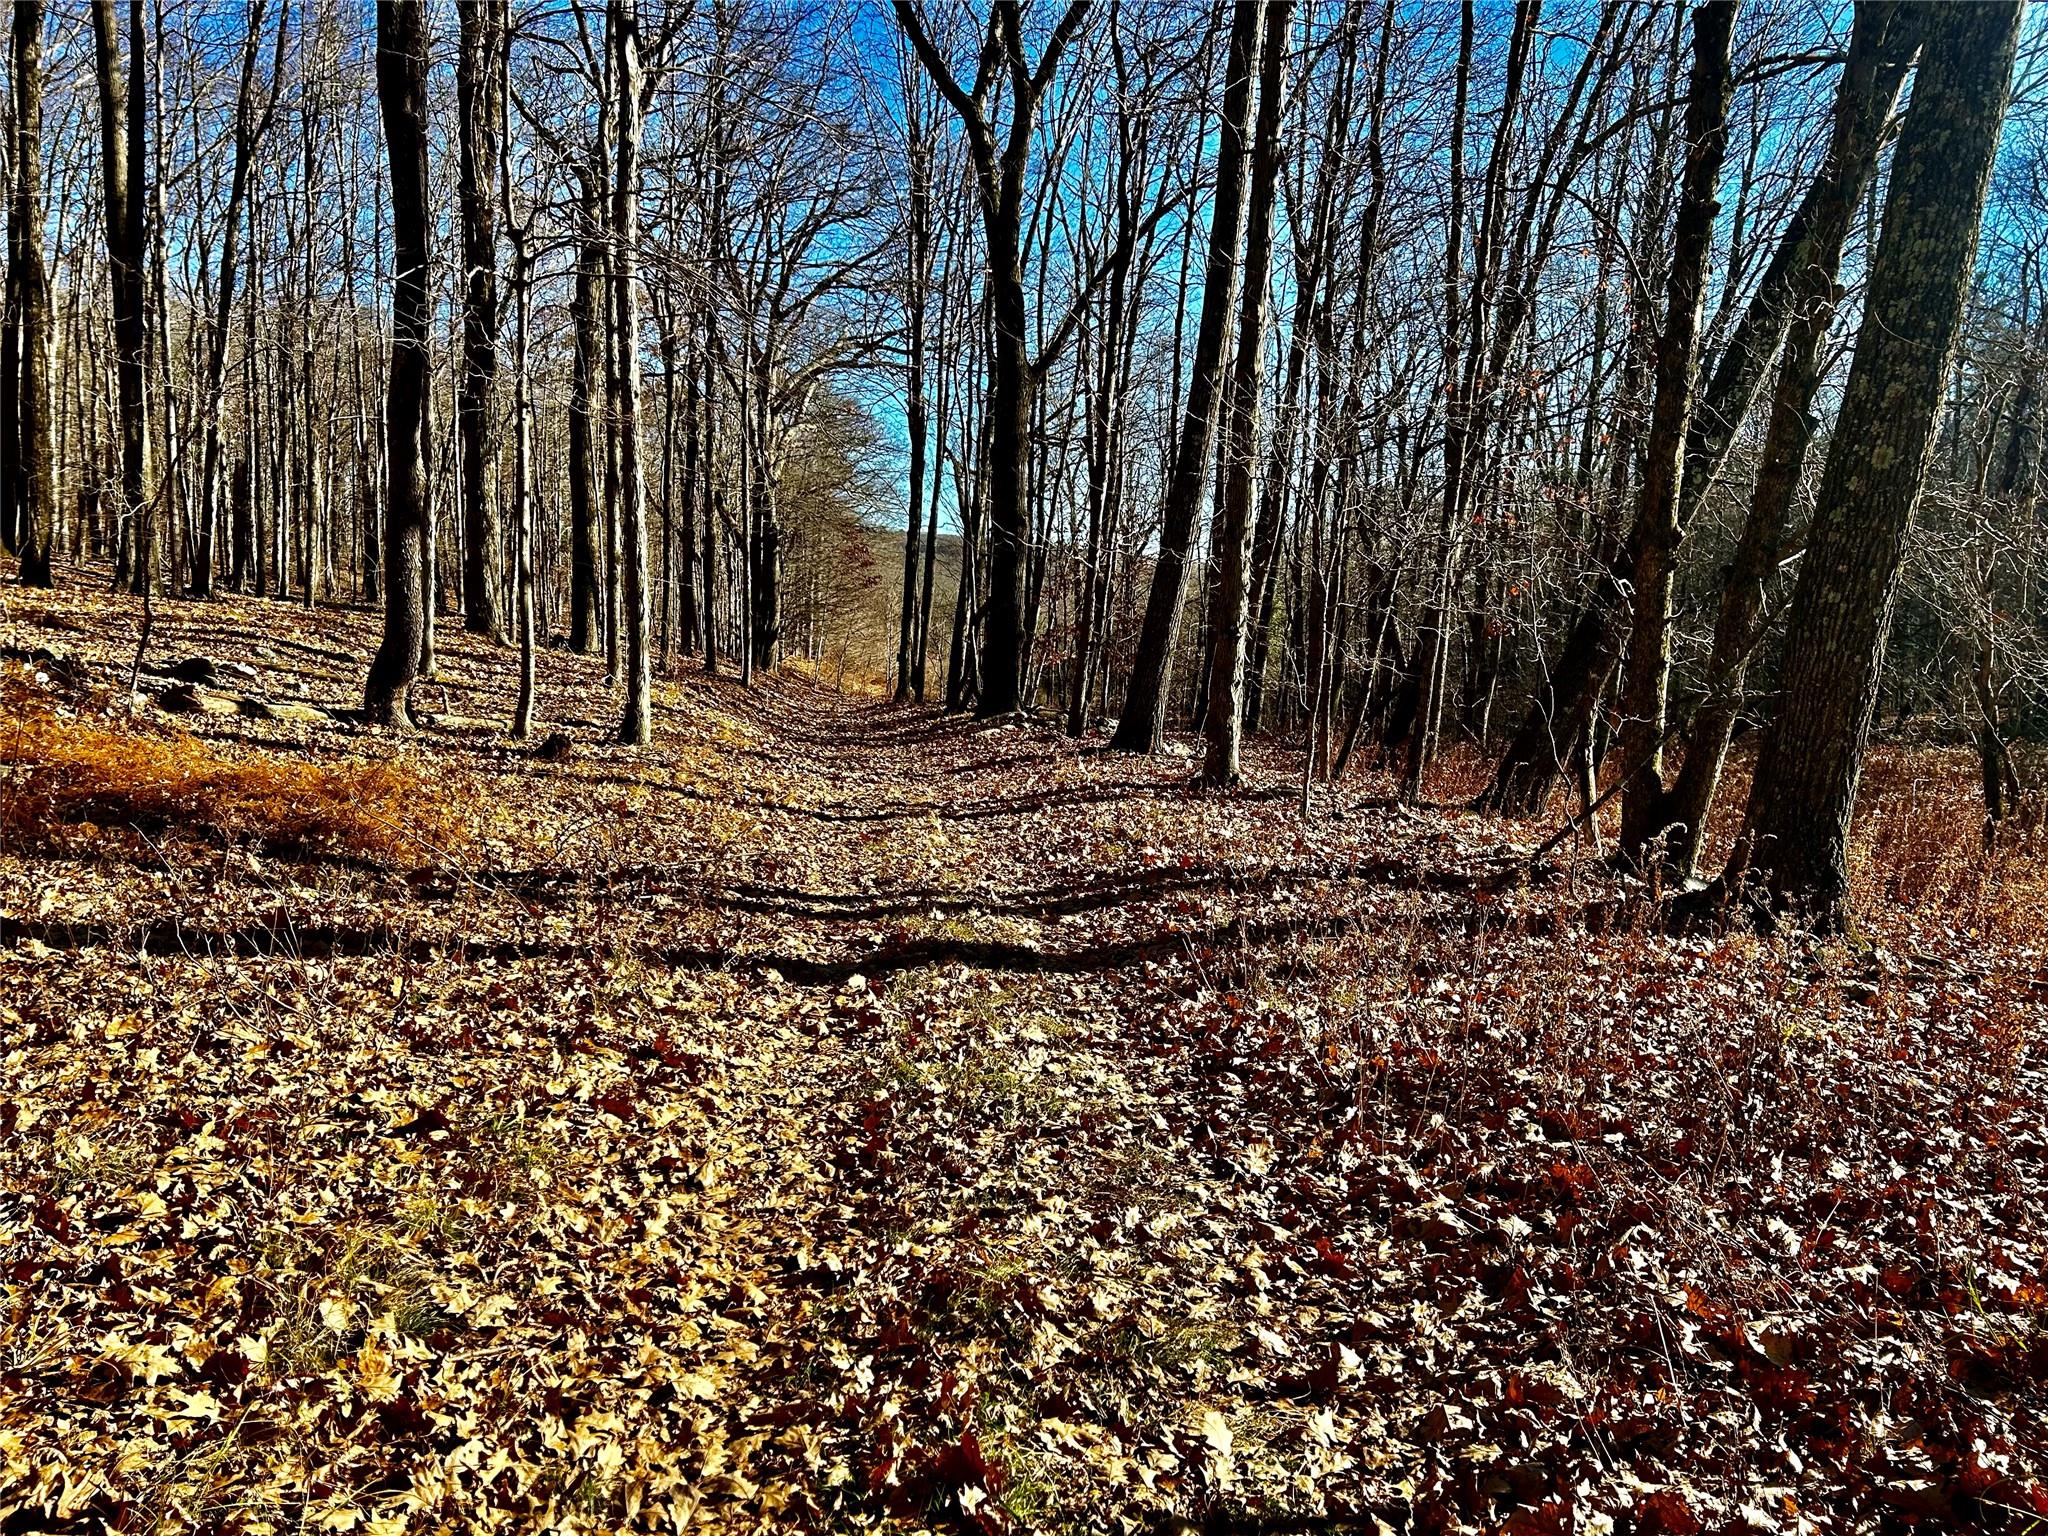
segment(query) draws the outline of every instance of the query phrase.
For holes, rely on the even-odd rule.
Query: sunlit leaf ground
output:
[[[653,750],[609,748],[600,667],[546,652],[543,714],[576,742],[559,762],[503,740],[512,656],[447,633],[426,729],[407,741],[310,718],[127,710],[134,609],[76,590],[4,597],[0,820],[0,1522],[8,1531],[861,1530],[2030,1530],[2048,1511],[2045,973],[2032,852],[1975,872],[1883,786],[1970,783],[1938,754],[1880,765],[1859,878],[1873,916],[1862,946],[1657,933],[1652,912],[1578,850],[1500,885],[1547,829],[1389,806],[1369,778],[1300,819],[1294,757],[1256,754],[1248,793],[1197,797],[1185,758],[1115,759],[1035,727],[985,728],[785,679],[750,695],[687,670],[666,686]],[[355,700],[370,618],[239,600],[166,607],[150,660],[247,661],[224,693],[341,708]],[[54,799],[47,741],[90,727],[92,763],[179,763],[185,800],[145,817]],[[301,801],[294,837],[247,796],[288,762],[379,785],[374,837]]]

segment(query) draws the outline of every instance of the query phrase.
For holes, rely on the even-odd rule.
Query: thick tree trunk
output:
[[[1685,443],[1695,401],[1698,345],[1713,232],[1719,208],[1717,190],[1728,139],[1728,110],[1734,89],[1731,52],[1736,0],[1710,0],[1693,12],[1693,58],[1685,120],[1684,159],[1666,299],[1666,318],[1654,347],[1652,416],[1631,544],[1633,602],[1618,747],[1624,771],[1622,849],[1632,859],[1648,856],[1665,827],[1663,757],[1668,703],[1672,610],[1681,528],[1679,518]]]
[[[1982,4],[1924,7],[1924,51],[1896,149],[1863,323],[1819,494],[1788,624],[1779,713],[1765,734],[1731,876],[1760,884],[1772,915],[1803,917],[1824,930],[1848,921],[1850,828],[1899,574],[1953,360],[1995,151],[2009,96],[2021,7],[2016,0],[1989,0]]]
[[[1678,516],[1681,531],[1688,526],[1721,469],[1790,322],[1792,285],[1817,259],[1813,238],[1828,189],[1818,177],[1792,216],[1740,319],[1702,390],[1688,426]],[[1612,581],[1602,579],[1601,588],[1576,621],[1560,661],[1531,705],[1498,765],[1481,805],[1510,814],[1534,814],[1557,784],[1563,765],[1581,758],[1583,742],[1562,732],[1562,720],[1591,717],[1584,703],[1602,692],[1610,678],[1567,667],[1564,660],[1621,654],[1629,608]],[[1616,631],[1610,634],[1587,632],[1592,624]],[[1627,367],[1636,366],[1632,348]]]
[[[430,597],[424,586],[428,485],[431,295],[427,104],[427,0],[379,0],[376,67],[379,99],[390,165],[394,255],[393,310],[394,337],[387,393],[388,470],[384,525],[385,610],[383,636],[366,681],[365,714],[375,723],[410,724],[407,692],[418,671]]]
[[[1230,788],[1240,780],[1246,631],[1249,601],[1247,575],[1252,529],[1252,492],[1260,449],[1260,415],[1275,205],[1280,162],[1280,118],[1293,11],[1292,0],[1266,0],[1260,79],[1236,355],[1228,402],[1227,453],[1220,514],[1212,544],[1217,579],[1211,621],[1213,638],[1203,780],[1210,788]]]
[[[1837,280],[1847,236],[1918,42],[1917,16],[1900,4],[1864,4],[1857,9],[1848,59],[1838,89],[1829,154],[1804,205],[1812,211],[1809,256],[1792,274],[1787,296],[1790,319],[1751,505],[1722,589],[1702,702],[1690,728],[1684,761],[1669,799],[1665,815],[1676,831],[1671,864],[1686,879],[1697,874],[1703,839],[1743,697],[1746,668],[1763,632],[1767,586],[1783,556],[1813,428],[1812,405],[1823,369],[1822,351],[1839,299]]]
[[[460,0],[457,82],[459,134],[459,201],[462,259],[462,364],[456,409],[461,458],[464,622],[467,629],[495,640],[501,637],[498,588],[501,577],[501,535],[496,498],[493,399],[497,373],[500,322],[497,283],[496,223],[509,45],[506,0]]]
[[[1121,751],[1149,753],[1157,749],[1163,736],[1170,672],[1184,604],[1188,565],[1202,508],[1203,490],[1222,394],[1222,369],[1239,292],[1239,253],[1243,238],[1255,77],[1258,73],[1262,7],[1251,0],[1236,0],[1230,37],[1202,308],[1170,477],[1166,488],[1159,547],[1127,691],[1112,746]]]
[[[988,591],[983,617],[976,715],[985,718],[1009,715],[1022,707],[1024,565],[1030,530],[1029,503],[1030,418],[1036,384],[1027,343],[1027,315],[1021,261],[1022,165],[1016,171],[1016,202],[1005,196],[1005,211],[986,216],[990,268],[988,279],[994,332],[988,402]]]

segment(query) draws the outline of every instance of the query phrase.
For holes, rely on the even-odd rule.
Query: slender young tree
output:
[[[1203,491],[1221,399],[1222,371],[1239,290],[1255,81],[1260,65],[1261,5],[1254,0],[1238,0],[1233,9],[1202,302],[1195,347],[1165,501],[1159,548],[1130,679],[1112,746],[1121,751],[1147,753],[1157,750],[1163,735],[1170,672],[1185,598],[1187,570],[1202,507]]]
[[[602,185],[595,163],[582,163],[577,166],[581,195],[577,206],[581,231],[577,244],[571,312],[574,339],[570,394],[567,412],[567,468],[570,523],[570,647],[588,655],[602,640],[598,539],[602,514],[599,509],[596,420],[604,373],[600,308],[605,268]]]
[[[607,31],[612,60],[614,103],[613,187],[610,203],[612,248],[610,301],[613,413],[619,484],[620,590],[625,696],[617,738],[625,745],[644,745],[652,738],[649,639],[648,547],[639,434],[640,353],[639,349],[638,262],[642,88],[641,40],[637,0],[608,0]]]
[[[525,740],[532,734],[537,700],[533,415],[530,355],[530,320],[532,277],[532,232],[529,218],[520,218],[513,207],[509,163],[501,168],[501,202],[512,258],[510,277],[513,318],[513,435],[514,602],[518,658],[518,687],[511,733],[516,740]]]
[[[214,296],[212,323],[208,334],[204,384],[200,406],[203,419],[199,493],[199,548],[193,562],[192,590],[196,597],[211,596],[219,531],[223,520],[222,491],[223,416],[226,402],[226,371],[240,266],[240,244],[249,207],[256,152],[274,116],[283,75],[290,24],[289,3],[281,9],[276,30],[270,83],[258,108],[256,67],[267,0],[251,0],[240,62],[235,112],[233,159]]]
[[[1666,827],[1663,756],[1668,700],[1673,596],[1677,573],[1684,449],[1695,404],[1699,338],[1734,84],[1731,51],[1737,8],[1735,0],[1709,0],[1693,12],[1693,58],[1688,86],[1680,196],[1674,226],[1664,322],[1652,349],[1653,403],[1632,540],[1633,616],[1622,700],[1623,723],[1618,746],[1624,775],[1622,854],[1632,860],[1648,855]]]
[[[905,419],[909,450],[907,512],[894,693],[897,702],[907,701],[913,694],[918,620],[917,585],[930,426],[925,390],[927,362],[927,311],[933,270],[931,177],[934,146],[924,120],[923,96],[906,67],[900,72],[905,106],[908,194],[904,304],[907,339]]]

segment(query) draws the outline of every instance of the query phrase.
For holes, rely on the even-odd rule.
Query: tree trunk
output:
[[[418,672],[430,596],[424,587],[426,534],[430,373],[429,349],[432,318],[427,109],[427,0],[378,0],[377,88],[390,166],[394,262],[393,307],[394,338],[387,390],[388,469],[384,525],[385,604],[383,636],[366,681],[365,714],[374,723],[410,725],[407,691]]]
[[[133,545],[128,577],[135,591],[154,590],[159,565],[153,510],[149,504],[149,437],[146,394],[147,363],[145,174],[146,117],[145,93],[138,90],[146,55],[141,0],[130,0],[128,77],[124,80],[113,0],[93,0],[96,72],[101,111],[101,157],[115,337],[121,447],[121,517]]]
[[[637,0],[609,0],[608,32],[613,58],[616,130],[612,205],[611,298],[615,431],[619,486],[618,509],[622,659],[626,694],[617,739],[631,747],[651,741],[651,673],[648,641],[649,607],[645,499],[638,430],[640,378],[637,265],[641,116],[641,65]]]
[[[1116,750],[1140,753],[1156,751],[1163,735],[1169,679],[1185,595],[1188,564],[1202,507],[1203,488],[1222,395],[1222,367],[1239,290],[1239,253],[1244,231],[1255,77],[1260,69],[1261,4],[1239,0],[1234,6],[1220,127],[1216,183],[1196,344],[1170,477],[1166,488],[1158,553],[1123,708],[1111,744]]]
[[[506,0],[460,0],[457,81],[459,136],[459,204],[462,258],[462,363],[456,410],[461,459],[464,623],[469,632],[501,639],[498,593],[501,561],[499,517],[495,494],[493,412],[500,326],[497,281],[496,225],[509,47]]]
[[[1663,766],[1670,660],[1672,610],[1680,535],[1679,509],[1686,437],[1695,402],[1698,344],[1713,233],[1719,209],[1717,187],[1728,140],[1728,110],[1733,92],[1732,45],[1736,0],[1710,0],[1693,12],[1693,57],[1685,117],[1684,159],[1666,299],[1666,318],[1654,346],[1652,415],[1630,549],[1633,598],[1618,747],[1624,775],[1622,849],[1629,859],[1648,858],[1665,827]]]
[[[703,657],[706,674],[716,676],[719,667],[718,626],[720,569],[719,535],[723,504],[717,484],[717,431],[718,415],[716,376],[711,357],[711,348],[707,346],[704,360],[705,380],[703,399],[703,472],[704,476],[702,554],[703,587],[702,592]]]
[[[1924,8],[1924,50],[1896,151],[1862,324],[1789,618],[1779,714],[1765,734],[1731,877],[1759,883],[1772,916],[1801,916],[1823,930],[1848,922],[1848,838],[1900,570],[1956,347],[1989,179],[2010,90],[2021,6],[2014,0]]]
[[[514,439],[513,502],[515,549],[515,604],[519,658],[519,681],[511,734],[522,741],[532,736],[537,695],[532,422],[529,352],[531,276],[530,234],[525,225],[513,220],[509,206],[505,215],[512,247]]]
[[[44,0],[15,0],[12,34],[13,126],[13,182],[9,210],[8,330],[15,347],[8,378],[14,396],[4,432],[12,468],[7,492],[22,583],[50,587],[56,493],[51,408],[51,323],[48,280],[43,253],[42,145],[43,39],[46,15]]]
[[[1242,298],[1228,407],[1227,454],[1219,520],[1211,546],[1217,577],[1211,623],[1213,636],[1203,780],[1211,788],[1233,787],[1241,778],[1241,746],[1253,484],[1260,450],[1260,416],[1275,204],[1280,160],[1280,119],[1293,11],[1293,0],[1267,0],[1261,49],[1259,99],[1252,163]]]
[[[909,450],[907,511],[894,692],[897,703],[909,700],[913,690],[913,652],[918,630],[917,588],[929,428],[925,397],[926,317],[931,269],[930,147],[922,131],[919,95],[911,92],[908,105],[912,115],[908,162],[909,190],[908,259],[905,277],[905,300],[908,337],[906,423]]]
[[[1425,773],[1435,750],[1436,721],[1446,660],[1448,617],[1455,577],[1457,518],[1463,486],[1467,426],[1459,397],[1462,263],[1466,237],[1464,148],[1475,30],[1474,0],[1463,0],[1450,138],[1449,193],[1445,266],[1443,479],[1436,554],[1427,610],[1418,636],[1417,703],[1402,780],[1401,797],[1405,804],[1419,802]],[[1525,23],[1526,4],[1516,5],[1517,41]],[[1501,127],[1504,134],[1512,115],[1503,113]]]
[[[236,101],[233,162],[206,364],[206,381],[201,403],[204,419],[200,480],[200,547],[194,563],[192,590],[199,597],[211,596],[221,515],[222,416],[225,404],[226,366],[240,258],[239,245],[257,141],[269,121],[282,71],[287,32],[286,18],[280,18],[270,91],[260,124],[254,108],[255,66],[265,0],[253,0],[249,15],[249,33],[244,43]],[[237,559],[235,581],[240,586],[242,565]]]
[[[599,298],[603,256],[599,186],[594,171],[585,168],[582,204],[583,235],[578,244],[571,308],[574,333],[571,386],[567,417],[567,442],[570,514],[570,648],[587,655],[597,646],[599,627],[593,423],[593,404],[601,369]]]

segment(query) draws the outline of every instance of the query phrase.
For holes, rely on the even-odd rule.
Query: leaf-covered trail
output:
[[[984,728],[780,682],[756,692],[690,679],[665,696],[655,748],[628,754],[585,723],[559,763],[503,743],[504,655],[451,635],[427,727],[407,741],[304,720],[200,719],[201,740],[237,761],[392,762],[453,805],[462,837],[404,864],[118,827],[0,851],[0,1321],[0,1516],[11,1528],[952,1530],[1257,1529],[1316,1519],[1399,1529],[1847,1529],[1893,1521],[2021,1527],[2039,1503],[2048,1292],[2038,954],[1966,947],[1852,957],[1752,939],[1668,941],[1588,914],[1611,888],[1580,867],[1499,897],[1480,883],[1527,831],[1366,801],[1301,822],[1287,760],[1256,760],[1249,794],[1195,796],[1184,759],[1114,759],[1034,727]],[[287,637],[272,604],[196,607],[171,642],[250,664],[274,696],[345,706],[368,624],[340,613]],[[0,642],[25,653],[57,634],[93,677],[126,676],[119,605],[58,597],[0,624]],[[595,711],[591,664],[549,656],[551,719]]]

